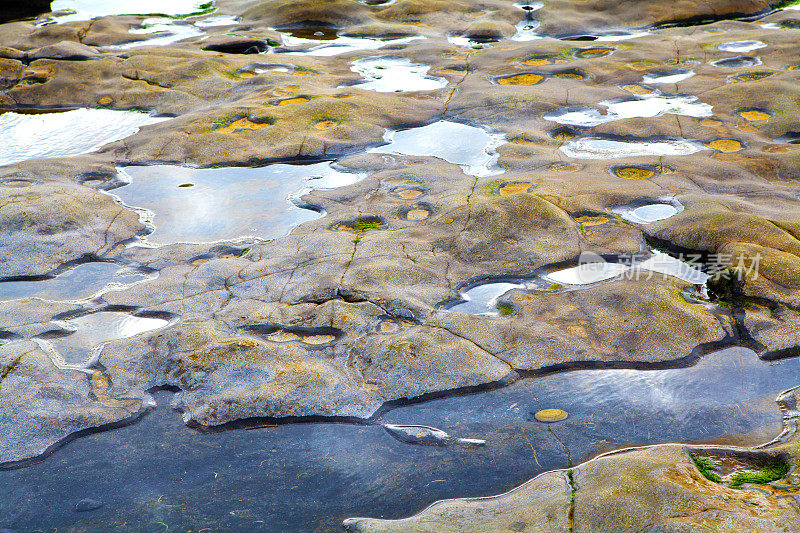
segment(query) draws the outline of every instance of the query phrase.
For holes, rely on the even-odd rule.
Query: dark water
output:
[[[796,359],[770,364],[761,361],[749,350],[735,348],[709,355],[692,368],[656,371],[614,370],[577,371],[521,381],[503,389],[410,405],[387,412],[379,422],[432,425],[457,436],[487,439],[485,448],[414,446],[397,441],[379,426],[323,423],[287,424],[274,427],[203,434],[183,426],[178,415],[168,409],[169,393],[156,393],[159,406],[134,425],[77,439],[39,463],[23,469],[0,471],[0,528],[24,531],[201,531],[254,531],[287,532],[337,531],[342,519],[349,516],[401,517],[416,512],[438,498],[501,493],[542,471],[583,461],[600,451],[621,446],[682,440],[730,440],[750,444],[774,437],[780,427],[780,415],[773,400],[779,392],[800,383],[800,365]],[[571,414],[567,420],[550,426],[534,421],[533,412],[546,407],[562,408]],[[73,509],[82,498],[102,500],[104,507],[80,514]]]

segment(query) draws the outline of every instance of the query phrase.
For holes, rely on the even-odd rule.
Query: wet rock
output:
[[[225,53],[230,54],[258,54],[267,51],[270,45],[267,42],[255,39],[230,39],[204,44],[203,47],[205,50]]]
[[[83,512],[92,511],[100,508],[104,505],[101,501],[89,498],[86,498],[79,501],[75,506],[75,512]]]
[[[648,524],[665,531],[676,531],[694,527],[699,513],[703,518],[703,523],[719,529],[744,532],[749,528],[760,530],[789,531],[800,516],[793,506],[773,492],[762,492],[755,488],[741,490],[715,484],[702,476],[680,445],[663,445],[609,453],[567,471],[556,471],[543,474],[504,494],[491,497],[448,500],[437,502],[415,516],[399,520],[356,518],[347,519],[344,524],[348,531],[361,533],[396,532],[414,530],[430,532],[453,531],[577,531],[626,530],[644,518]],[[682,502],[680,509],[673,506],[676,501]],[[756,506],[760,512],[752,514],[752,506]]]

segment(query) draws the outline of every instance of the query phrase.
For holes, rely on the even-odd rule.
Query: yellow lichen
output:
[[[535,85],[541,83],[544,78],[542,75],[534,73],[522,73],[519,74],[495,78],[496,83],[502,85]]]
[[[269,123],[256,123],[251,121],[247,118],[241,118],[243,119],[236,120],[225,126],[216,129],[216,133],[233,133],[238,130],[253,130],[262,129],[268,127]]]
[[[307,97],[301,96],[296,97],[288,98],[277,101],[276,105],[281,106],[308,102],[310,99]]]
[[[618,177],[625,179],[631,179],[636,180],[652,178],[655,175],[654,171],[648,168],[636,167],[618,167],[613,169],[613,174]]]
[[[769,113],[759,110],[748,110],[738,113],[741,117],[748,121],[753,122],[768,120],[772,117]]]
[[[520,193],[524,193],[529,191],[533,184],[529,182],[515,182],[513,183],[507,183],[501,186],[498,191],[501,196],[508,196]]]
[[[739,141],[734,139],[717,139],[706,143],[706,146],[710,148],[718,151],[727,153],[740,151],[745,148],[743,144]]]
[[[565,411],[560,409],[548,408],[536,412],[534,416],[538,421],[546,423],[550,423],[562,421],[568,417],[568,413]]]

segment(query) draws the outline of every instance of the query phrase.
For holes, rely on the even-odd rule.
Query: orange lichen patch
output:
[[[786,70],[792,71],[796,70],[800,70],[800,64],[793,64],[795,65],[790,65],[786,67],[785,66]]]
[[[768,120],[773,116],[767,111],[758,109],[751,109],[738,112],[739,116],[750,122],[756,122]]]
[[[553,58],[548,56],[535,56],[524,60],[519,63],[529,66],[539,66],[552,64],[555,62]]]
[[[584,227],[591,227],[601,225],[608,222],[612,219],[605,215],[590,216],[582,216],[575,219],[578,222]]]
[[[641,95],[646,95],[654,93],[652,89],[641,85],[635,84],[627,84],[625,85],[619,86],[624,90],[632,94]]]
[[[605,57],[613,53],[615,50],[614,48],[602,47],[593,47],[591,48],[578,49],[573,52],[573,57],[581,59],[591,59]]]
[[[551,73],[550,77],[554,78],[567,79],[577,79],[582,80],[588,77],[585,73],[575,69],[570,69]]]
[[[728,81],[733,83],[744,82],[757,81],[768,78],[774,75],[774,72],[766,71],[753,71],[749,72],[745,72],[728,77]]]
[[[557,163],[550,166],[550,169],[554,171],[565,172],[575,172],[581,170],[583,167],[583,165],[572,163]]]
[[[413,199],[421,197],[425,193],[422,190],[413,188],[407,188],[394,192],[397,196],[403,199]]]
[[[430,217],[430,212],[425,209],[410,209],[406,214],[406,219],[414,221],[424,220]]]
[[[293,91],[301,89],[300,88],[300,86],[291,84],[293,85],[286,85],[284,88],[287,90]]]
[[[498,192],[500,196],[508,196],[521,193],[525,193],[529,191],[533,186],[533,184],[529,182],[514,182],[510,183],[507,183],[499,187]]]
[[[312,125],[312,128],[322,131],[326,130],[331,129],[339,125],[339,122],[332,120],[323,120],[317,122]]]
[[[336,337],[332,335],[310,335],[302,337],[301,341],[306,344],[313,345],[320,345],[329,344],[335,341]]]
[[[238,77],[244,79],[251,78],[255,76],[256,76],[256,74],[252,72],[244,71],[238,73]]]
[[[107,392],[111,385],[107,377],[100,370],[95,370],[91,375],[92,392],[101,404],[107,407],[122,408],[132,412],[138,411],[142,405],[140,400],[130,399],[119,399],[109,396]]]
[[[254,130],[266,128],[271,124],[267,123],[256,123],[251,121],[247,118],[242,118],[232,122],[229,124],[213,130],[219,133],[234,133],[235,131],[246,130]]]
[[[620,166],[611,168],[612,175],[625,179],[638,180],[645,179],[649,179],[655,176],[655,171],[652,169],[647,167],[625,166]]]
[[[268,341],[280,343],[292,342],[300,340],[300,337],[294,333],[287,331],[283,330],[279,330],[271,334],[266,337]]]
[[[655,62],[648,60],[643,60],[637,61],[628,64],[628,68],[632,70],[641,71],[649,69],[654,66]]]
[[[303,103],[310,101],[310,98],[303,96],[296,96],[298,97],[293,97],[280,100],[273,104],[279,106]]]
[[[98,104],[106,106],[111,104],[115,101],[114,100],[111,96],[103,96],[98,100]]]
[[[716,139],[706,143],[706,146],[710,148],[718,151],[728,153],[742,151],[745,147],[740,141],[733,139]]]
[[[541,74],[535,73],[520,73],[520,74],[498,77],[494,79],[495,83],[502,85],[524,85],[528,86],[532,85],[536,85],[542,82],[545,78]]]
[[[379,323],[377,329],[381,333],[386,333],[384,334],[393,333],[399,331],[400,327],[398,323],[390,320],[384,320]]]

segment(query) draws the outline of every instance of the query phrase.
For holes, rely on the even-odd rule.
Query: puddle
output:
[[[606,261],[601,255],[583,251],[576,266],[554,270],[544,267],[527,276],[515,277],[499,277],[465,285],[458,291],[458,297],[441,303],[439,308],[446,312],[455,312],[492,317],[503,317],[513,315],[515,310],[511,303],[502,301],[504,296],[514,290],[540,292],[570,290],[620,278],[636,279],[640,276],[645,279],[652,279],[654,274],[661,274],[665,277],[670,276],[694,285],[703,285],[709,276],[693,265],[656,250],[645,254],[622,257]],[[657,216],[655,212],[649,216]],[[667,214],[662,212],[658,216]]]
[[[194,25],[198,27],[215,27],[237,25],[241,20],[239,16],[219,15],[211,16],[194,22]]]
[[[679,202],[669,199],[660,199],[657,201],[644,201],[638,202],[625,206],[615,207],[611,211],[624,219],[637,224],[648,224],[669,218],[683,211],[683,207]]]
[[[520,22],[516,24],[516,33],[511,38],[511,40],[518,41],[532,41],[543,37],[535,32],[540,25],[539,21],[532,16],[534,12],[544,7],[545,2],[541,1],[524,1],[512,4],[525,12],[525,18]]]
[[[667,71],[657,71],[649,73],[643,76],[642,83],[655,84],[659,84],[678,83],[686,80],[694,76],[695,72],[691,70],[679,69]]]
[[[728,82],[735,83],[757,81],[771,77],[775,75],[775,72],[767,71],[752,71],[729,76],[727,79]]]
[[[745,56],[736,56],[738,57],[727,58],[714,61],[710,63],[713,66],[724,68],[747,68],[759,65],[761,64],[761,60],[757,57]]]
[[[447,82],[446,78],[427,76],[430,66],[417,63],[412,63],[409,59],[397,56],[375,56],[361,59],[353,62],[351,70],[359,74],[367,81],[357,83],[351,87],[380,92],[399,92],[430,91],[445,87]]]
[[[591,33],[571,34],[563,35],[557,38],[564,40],[589,41],[610,42],[614,42],[626,40],[652,35],[651,31],[643,30],[614,30],[605,32]]]
[[[457,46],[475,49],[481,49],[486,48],[499,41],[500,40],[495,38],[487,39],[479,39],[465,35],[448,35],[447,38],[448,42]]]
[[[606,114],[602,114],[597,109],[586,107],[568,107],[547,113],[542,117],[547,120],[567,125],[586,127],[592,127],[611,122],[630,118],[653,117],[669,114],[696,117],[707,117],[713,115],[712,106],[699,101],[697,97],[689,95],[652,93],[645,95],[639,95],[604,101],[598,104],[607,108]]]
[[[204,32],[193,24],[184,21],[158,17],[145,19],[138,25],[130,29],[129,33],[135,35],[154,35],[154,37],[140,41],[134,41],[108,46],[105,48],[121,50],[145,46],[165,46],[186,39],[205,34]]]
[[[383,138],[388,144],[367,150],[373,153],[382,153],[415,156],[432,156],[459,165],[466,174],[474,176],[486,176],[500,174],[504,171],[496,167],[498,156],[496,148],[505,143],[505,135],[491,133],[481,128],[448,121],[438,121],[428,125],[401,130],[389,130]]]
[[[168,120],[168,117],[155,117],[143,112],[100,109],[77,109],[69,111],[29,114],[9,112],[0,114],[0,128],[3,132],[4,139],[0,147],[0,166],[37,158],[68,157],[95,151],[105,145],[125,138],[138,132],[142,126]]]
[[[53,0],[51,4],[52,11],[70,11],[74,13],[59,15],[49,19],[44,22],[67,22],[88,20],[99,17],[117,15],[160,15],[177,17],[203,13],[209,10],[212,3],[207,0],[171,0],[167,2],[160,0]]]
[[[746,40],[744,41],[736,41],[723,43],[717,46],[717,49],[721,51],[739,53],[745,53],[768,46],[766,43],[755,40]]]
[[[710,276],[687,262],[682,261],[660,251],[654,251],[651,257],[637,264],[636,268],[647,271],[677,278],[685,282],[697,285],[704,285]]]
[[[24,298],[38,298],[46,300],[68,301],[81,300],[107,292],[121,290],[139,282],[156,278],[156,274],[147,274],[109,262],[89,262],[80,264],[51,278],[34,281],[30,280],[10,281],[0,282],[0,301]]]
[[[613,448],[663,442],[715,440],[738,435],[749,445],[778,434],[782,416],[773,400],[779,393],[800,383],[800,359],[763,363],[749,349],[733,348],[704,356],[694,367],[665,370],[581,370],[524,379],[501,389],[401,406],[383,415],[378,423],[396,426],[427,426],[453,436],[467,436],[487,441],[484,447],[410,445],[391,436],[383,426],[324,423],[289,424],[201,434],[185,426],[169,407],[171,393],[155,392],[158,405],[134,425],[78,438],[41,462],[22,469],[0,471],[0,526],[14,530],[97,529],[97,524],[125,524],[125,528],[148,531],[196,529],[198,523],[217,531],[334,531],[349,516],[381,516],[392,519],[407,516],[442,498],[495,495],[550,469],[566,467]],[[561,409],[570,414],[566,420],[547,424],[537,421],[534,414],[544,409]],[[85,497],[100,500],[104,505],[90,513],[75,513],[75,505]]]
[[[56,326],[71,333],[63,337],[44,339],[40,338],[34,339],[48,354],[56,367],[71,370],[85,370],[94,363],[103,344],[113,340],[128,338],[167,326],[170,322],[162,318],[143,317],[121,312],[102,311],[66,320],[51,322]]]
[[[703,145],[697,142],[681,138],[638,138],[627,140],[597,137],[587,137],[570,141],[559,148],[567,156],[578,159],[612,159],[628,157],[657,156],[670,156],[689,155],[705,149]]]
[[[494,282],[481,283],[459,293],[459,296],[463,301],[445,308],[449,311],[477,315],[496,316],[500,316],[504,314],[502,309],[498,308],[498,300],[510,291],[516,289],[525,289],[528,285],[523,281],[516,282],[510,281],[506,282]]]
[[[630,268],[627,264],[619,263],[604,262],[589,262],[581,264],[577,266],[549,273],[545,277],[555,283],[566,285],[586,285],[593,284],[613,279],[630,270]]]
[[[291,49],[280,52],[289,55],[305,55],[329,57],[349,52],[367,50],[375,50],[389,46],[409,43],[418,40],[426,39],[422,36],[415,36],[383,39],[377,38],[355,37],[328,35],[321,35],[316,38],[297,37],[280,30],[283,46]],[[313,45],[302,50],[295,50],[296,47],[305,47],[309,45]]]
[[[289,164],[275,164],[262,167],[228,167],[201,169],[169,165],[133,166],[118,169],[120,178],[128,183],[110,193],[125,205],[137,210],[144,223],[154,230],[145,239],[154,244],[169,244],[179,242],[208,242],[246,238],[270,239],[285,235],[294,227],[304,222],[320,218],[322,213],[302,203],[299,197],[315,189],[330,189],[355,183],[364,177],[360,174],[342,172],[333,168],[331,163],[323,162],[309,165]]]

